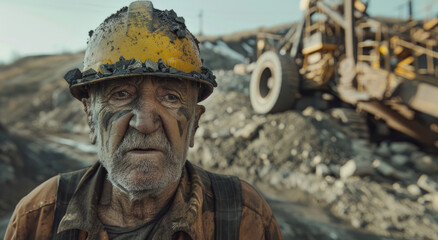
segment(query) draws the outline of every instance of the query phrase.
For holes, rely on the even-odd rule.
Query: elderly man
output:
[[[186,29],[183,17],[178,17],[174,11],[162,11],[154,9],[151,2],[138,1],[110,16],[94,32],[90,32],[90,38],[84,60],[84,72],[77,69],[69,71],[65,76],[73,96],[83,103],[88,117],[91,141],[97,146],[99,162],[90,168],[54,177],[42,184],[21,200],[17,206],[7,230],[6,239],[217,239],[282,239],[278,225],[268,205],[253,187],[235,177],[213,174],[192,165],[186,160],[188,147],[193,146],[195,133],[201,116],[205,110],[204,106],[197,104],[211,94],[216,83],[212,72],[203,67],[196,38]]]

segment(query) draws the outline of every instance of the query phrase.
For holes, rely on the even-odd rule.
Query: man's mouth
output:
[[[148,147],[146,148],[134,148],[127,151],[127,153],[140,154],[149,154],[163,152],[161,149],[152,147]]]

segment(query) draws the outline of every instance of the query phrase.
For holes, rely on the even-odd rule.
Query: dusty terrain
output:
[[[254,114],[249,101],[248,93],[249,75],[238,75],[227,69],[233,69],[229,63],[242,63],[251,57],[249,48],[224,48],[225,38],[218,44],[216,39],[208,44],[204,42],[202,48],[206,56],[206,64],[213,68],[219,85],[212,97],[205,102],[207,109],[197,133],[195,146],[188,155],[189,160],[209,170],[236,175],[257,186],[267,197],[281,226],[285,239],[438,239],[438,156],[410,142],[389,140],[372,142],[362,139],[357,129],[353,130],[336,117],[335,110],[345,106],[339,106],[335,109],[327,107],[319,94],[310,99],[302,99],[295,108],[287,112],[262,116]],[[62,77],[68,70],[81,65],[83,53],[73,55],[43,56],[22,59],[0,70],[0,121],[3,126],[0,130],[0,213],[2,217],[0,223],[4,230],[7,219],[18,199],[39,183],[57,173],[79,168],[96,160],[94,148],[88,144],[87,127],[81,104],[72,98]],[[240,40],[252,47],[252,37],[243,36]],[[229,57],[237,53],[244,57]]]
[[[281,222],[289,222],[288,217],[294,215],[299,223],[282,225],[283,232],[300,239],[305,236],[311,239],[369,239],[371,236],[376,239],[437,239],[437,174],[438,168],[436,155],[422,151],[418,146],[408,142],[390,142],[372,143],[357,137],[356,133],[330,114],[330,110],[322,111],[310,106],[301,111],[292,111],[264,116],[254,115],[246,93],[249,76],[236,76],[229,72],[218,72],[221,86],[207,105],[208,110],[203,118],[201,128],[197,135],[197,143],[188,159],[206,168],[237,175],[256,185],[268,196],[276,200],[291,201],[299,205],[273,202],[274,209],[278,207],[278,217]],[[293,228],[302,224],[308,227],[308,231],[302,231],[305,227]],[[356,229],[353,234],[347,226]]]

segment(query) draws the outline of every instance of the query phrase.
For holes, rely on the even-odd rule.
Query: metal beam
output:
[[[329,6],[322,1],[317,1],[316,5],[319,10],[320,10],[329,16],[332,20],[343,28],[345,29],[347,26],[344,17],[339,13],[335,11]],[[346,0],[348,1],[350,0]]]
[[[354,59],[355,63],[356,62],[354,45],[354,25],[353,27],[354,21],[354,11],[353,0],[345,0],[344,3],[345,26],[345,39],[346,57],[349,58]]]
[[[390,127],[399,131],[427,145],[438,147],[438,134],[432,131],[425,126],[416,121],[407,119],[402,116],[381,102],[375,101],[369,102],[358,102],[356,107],[360,110],[363,110],[374,115],[377,118],[383,119]]]

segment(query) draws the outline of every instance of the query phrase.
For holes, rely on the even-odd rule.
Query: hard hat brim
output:
[[[73,96],[80,101],[84,98],[88,98],[89,96],[87,86],[100,82],[122,78],[129,78],[143,76],[151,76],[163,78],[170,78],[174,79],[187,80],[201,83],[199,88],[198,99],[197,101],[200,102],[206,99],[213,92],[214,86],[213,84],[205,80],[193,77],[182,75],[167,73],[152,72],[150,73],[131,73],[111,76],[105,77],[100,78],[75,84],[70,87],[70,91]]]

